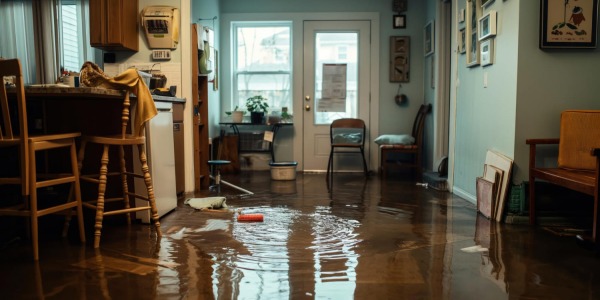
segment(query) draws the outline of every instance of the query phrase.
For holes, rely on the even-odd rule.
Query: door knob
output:
[[[310,105],[306,105],[305,108],[306,111],[310,111],[310,107],[311,109]]]
[[[310,101],[310,96],[308,95],[305,96],[305,101]]]

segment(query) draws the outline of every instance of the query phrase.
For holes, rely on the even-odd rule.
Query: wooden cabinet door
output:
[[[139,47],[139,28],[138,0],[90,0],[89,6],[90,10],[90,42],[93,47],[110,51],[138,51]]]

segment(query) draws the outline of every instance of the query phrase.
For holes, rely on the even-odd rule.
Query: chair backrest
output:
[[[600,148],[600,110],[566,110],[561,113],[560,128],[560,134],[558,158],[558,166],[562,168],[584,170],[595,170],[596,164],[596,157],[592,155],[592,149],[596,148]]]
[[[29,165],[28,152],[28,133],[26,103],[25,93],[20,62],[18,59],[10,59],[4,60],[0,59],[0,106],[2,121],[0,124],[0,142],[14,142],[15,145],[19,144],[20,165],[22,193],[24,195],[28,195],[29,187],[26,178]],[[15,108],[9,101],[7,93],[7,88],[4,82],[4,77],[12,77],[12,80],[15,85],[16,102],[17,113],[11,113],[11,108]],[[18,122],[19,131],[16,131],[14,127]],[[11,118],[16,117],[16,120]]]
[[[330,126],[330,140],[332,145],[341,145],[354,146],[358,145],[363,146],[365,141],[366,127],[365,123],[362,119],[348,118],[341,118],[333,121]]]
[[[422,145],[423,136],[425,120],[427,114],[430,112],[432,107],[431,104],[422,104],[419,109],[414,121],[412,131],[411,133],[415,140],[415,145],[420,146]]]

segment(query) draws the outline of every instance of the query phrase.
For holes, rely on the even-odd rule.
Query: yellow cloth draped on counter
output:
[[[111,78],[105,75],[101,69],[95,64],[91,62],[87,62],[82,65],[80,76],[80,80],[81,84],[90,87],[102,87],[110,89],[127,90],[126,97],[129,97],[129,92],[137,96],[137,101],[133,127],[134,131],[133,134],[139,136],[143,135],[143,130],[146,122],[152,118],[158,113],[153,99],[151,93],[140,74],[134,69],[129,69],[118,75]]]

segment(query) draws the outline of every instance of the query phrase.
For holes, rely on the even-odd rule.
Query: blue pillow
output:
[[[395,145],[393,144],[400,145],[410,145],[414,144],[415,140],[411,135],[405,134],[393,135],[395,134],[385,134],[378,137],[374,140],[375,143],[379,145],[391,145],[389,144]]]

